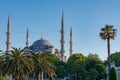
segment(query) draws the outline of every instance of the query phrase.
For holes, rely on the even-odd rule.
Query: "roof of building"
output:
[[[48,46],[52,46],[52,44],[47,40],[42,38],[40,39],[35,41],[32,45],[37,45]]]

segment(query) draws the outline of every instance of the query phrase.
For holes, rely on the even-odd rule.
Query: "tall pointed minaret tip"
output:
[[[7,26],[9,29],[10,25],[10,15],[9,13],[8,20],[8,26]]]
[[[70,36],[72,36],[72,27],[70,27]]]
[[[64,18],[64,10],[62,10],[62,18]]]
[[[27,26],[27,30],[26,39],[26,47],[30,46],[29,45],[29,30]]]
[[[62,14],[61,25],[61,33],[65,33],[64,26],[64,14],[62,10]]]

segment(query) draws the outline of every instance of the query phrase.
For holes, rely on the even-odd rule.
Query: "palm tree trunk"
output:
[[[37,78],[37,80],[40,80],[40,71],[38,71]]]
[[[75,72],[75,80],[77,80],[77,72]]]
[[[110,70],[110,38],[108,36],[107,41],[108,53],[108,74]]]
[[[12,75],[12,80],[19,80],[19,75],[17,73],[16,75]]]
[[[18,74],[15,76],[15,80],[19,80],[19,75]]]

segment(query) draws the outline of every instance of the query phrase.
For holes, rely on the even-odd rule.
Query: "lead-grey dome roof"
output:
[[[38,40],[33,43],[32,45],[37,45],[48,46],[52,46],[52,44],[48,41],[46,39],[42,39],[42,38]]]

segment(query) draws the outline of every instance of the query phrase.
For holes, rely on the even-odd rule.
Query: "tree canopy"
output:
[[[93,80],[99,80],[105,78],[106,74],[105,69],[105,67],[101,60],[97,54],[94,54],[90,53],[87,57],[81,54],[74,54],[70,56],[67,62],[67,68],[69,73],[73,75],[74,75],[74,80],[82,80],[80,79],[84,80],[88,80],[86,79]]]
[[[119,59],[120,55],[120,52],[116,52],[112,54],[111,55],[111,62],[115,61],[115,65],[118,66],[120,66],[120,57]]]

